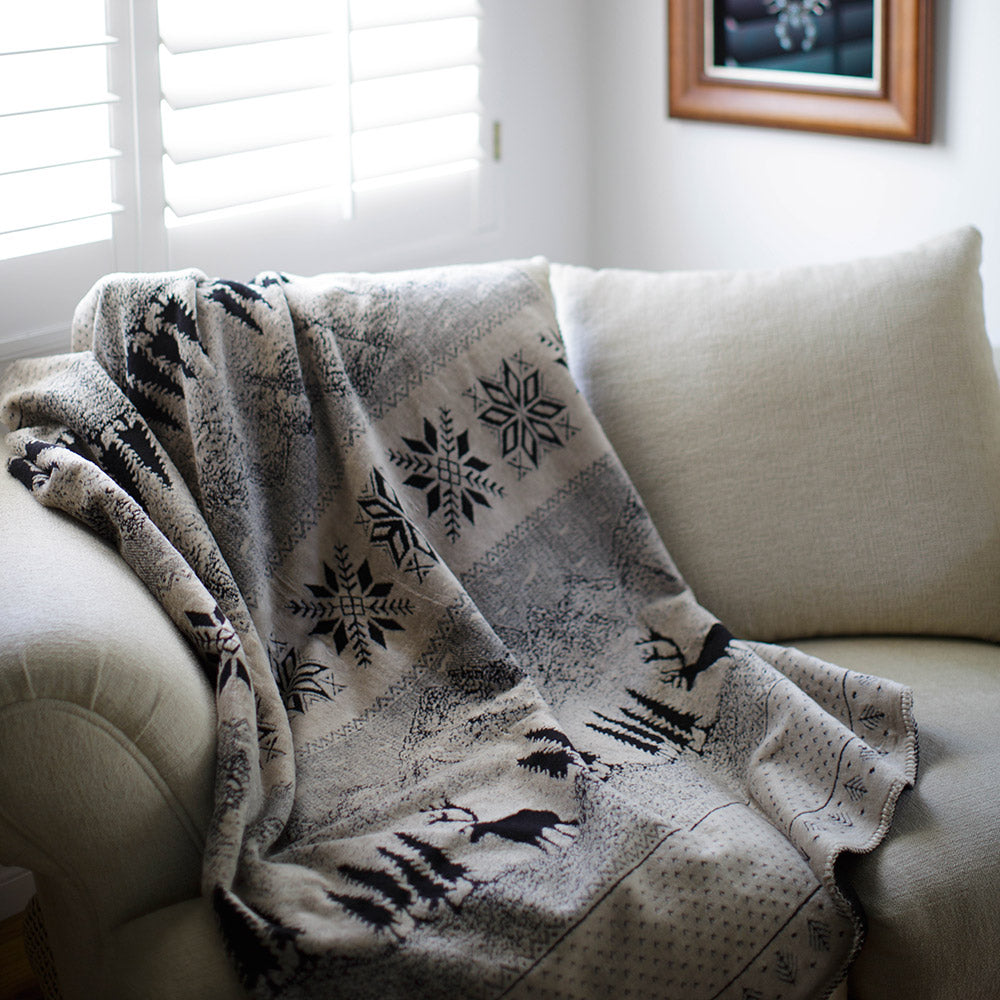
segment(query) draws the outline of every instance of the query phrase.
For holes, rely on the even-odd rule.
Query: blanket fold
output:
[[[861,922],[834,875],[841,852],[872,850],[885,834],[898,793],[916,777],[916,736],[908,690],[782,648],[741,641],[698,604],[670,559],[631,483],[570,377],[542,259],[379,275],[259,276],[251,283],[210,279],[198,271],[109,276],[77,308],[72,356],[16,363],[4,378],[3,419],[13,430],[11,471],[43,503],[69,512],[114,542],[199,654],[217,691],[218,761],[215,810],[206,849],[202,889],[213,898],[224,939],[248,988],[260,997],[596,997],[628,986],[630,997],[816,997],[832,991],[860,944]]]

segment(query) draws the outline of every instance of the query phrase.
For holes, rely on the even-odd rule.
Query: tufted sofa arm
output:
[[[122,926],[154,911],[198,896],[204,832],[211,812],[214,765],[214,708],[211,688],[196,658],[162,610],[110,547],[62,514],[41,507],[6,471],[7,449],[0,444],[0,507],[5,513],[0,529],[0,808],[0,863],[24,866],[35,872],[39,900],[64,986],[87,981],[92,989],[117,972],[93,966],[116,949],[107,947]]]

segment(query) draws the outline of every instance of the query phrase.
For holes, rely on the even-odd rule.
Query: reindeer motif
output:
[[[649,627],[649,637],[636,645],[651,645],[650,649],[645,653],[643,661],[648,663],[659,661],[679,661],[679,666],[661,668],[661,676],[675,687],[685,686],[686,690],[691,691],[698,676],[728,654],[728,645],[733,639],[732,635],[721,623],[715,622],[707,633],[700,653],[694,662],[688,663],[678,643],[673,639],[660,633],[655,629]],[[658,648],[658,644],[665,644],[673,650],[665,654]]]
[[[545,850],[544,844],[557,846],[558,842],[546,835],[548,831],[571,838],[576,831],[561,828],[578,826],[578,820],[563,820],[552,810],[522,809],[512,814],[490,821],[481,821],[474,811],[445,800],[444,805],[434,811],[438,814],[429,821],[435,823],[463,823],[463,832],[470,833],[470,842],[474,844],[490,834],[510,842],[526,844]]]

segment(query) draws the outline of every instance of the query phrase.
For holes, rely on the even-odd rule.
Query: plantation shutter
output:
[[[348,157],[346,0],[284,0],[279,4],[269,0],[159,0],[161,115],[164,152],[163,177],[168,222],[216,210],[259,204],[274,199],[322,191],[337,199],[348,196],[346,165]]]
[[[479,55],[480,7],[474,0],[350,0],[351,115],[352,133],[351,167],[354,190],[391,183],[404,183],[408,178],[476,169],[482,157],[480,137],[482,115],[479,100],[480,59]]]
[[[0,260],[111,238],[111,215],[120,210],[113,197],[112,161],[121,154],[112,146],[109,109],[119,98],[109,90],[108,51],[118,41],[106,33],[105,0],[48,0],[43,18],[34,4],[6,5],[0,37]]]
[[[295,0],[270,0],[159,0],[161,111],[164,150],[163,175],[168,221],[305,193],[320,194],[350,215],[353,193],[373,185],[398,182],[424,174],[473,169],[480,159],[479,63],[478,46],[480,10],[473,0]]]

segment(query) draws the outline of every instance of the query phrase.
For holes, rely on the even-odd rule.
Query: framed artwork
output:
[[[921,142],[931,141],[931,86],[932,0],[668,0],[669,112],[671,117],[749,124]]]

